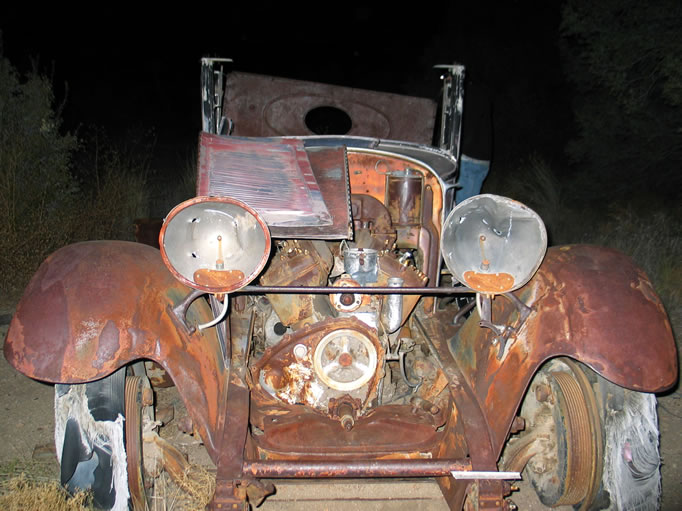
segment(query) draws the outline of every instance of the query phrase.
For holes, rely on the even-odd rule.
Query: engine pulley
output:
[[[313,361],[313,368],[318,378],[331,388],[341,391],[351,391],[359,388],[366,384],[374,375],[377,367],[378,359],[376,349],[370,339],[357,330],[341,329],[329,333],[316,345]]]

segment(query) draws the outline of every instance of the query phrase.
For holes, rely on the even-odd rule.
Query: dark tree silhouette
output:
[[[580,185],[587,193],[608,189],[610,193],[629,192],[645,189],[659,193],[671,193],[682,187],[682,173],[679,169],[682,158],[682,4],[677,0],[655,0],[651,2],[640,2],[636,0],[607,0],[596,2],[581,0],[568,0],[563,8],[561,29],[563,55],[566,73],[577,89],[573,107],[578,134],[568,145],[568,153],[579,166]]]

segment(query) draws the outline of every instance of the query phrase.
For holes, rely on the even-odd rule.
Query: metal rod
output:
[[[345,478],[368,477],[427,477],[450,476],[452,471],[459,472],[471,470],[471,463],[469,459],[382,459],[378,460],[334,460],[314,461],[284,460],[244,461],[243,473],[257,478]]]
[[[453,471],[451,475],[456,479],[463,480],[520,480],[521,476],[520,472],[510,472],[488,471],[463,471],[459,472]]]
[[[465,286],[457,287],[403,287],[399,288],[393,287],[341,287],[319,286],[264,286],[248,285],[232,293],[267,294],[375,294],[430,295],[472,294],[477,292]]]

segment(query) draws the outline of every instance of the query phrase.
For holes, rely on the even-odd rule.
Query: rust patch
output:
[[[69,309],[63,282],[59,281],[59,272],[44,264],[40,268],[29,284],[11,322],[4,345],[4,356],[18,370],[29,376],[36,375],[49,375],[57,379],[64,362],[65,353],[63,348],[72,338],[71,325],[69,321]]]
[[[200,269],[195,271],[193,277],[196,283],[202,286],[213,288],[228,288],[232,289],[246,278],[244,274],[241,270],[222,270]]]
[[[163,367],[175,383],[212,458],[217,458],[216,436],[221,424],[221,411],[224,401],[225,371],[219,343],[214,329],[191,335],[177,327],[167,312],[175,297],[184,298],[190,290],[175,279],[164,265],[158,250],[141,244],[115,241],[81,243],[65,247],[52,254],[41,266],[24,293],[11,324],[4,347],[5,356],[15,368],[30,377],[54,383],[81,383],[97,379],[134,360],[145,359],[153,360]],[[204,300],[197,300],[190,308],[188,320],[201,323],[208,322],[213,315]]]
[[[116,354],[120,348],[120,334],[118,329],[113,321],[108,320],[100,334],[96,357],[92,364],[96,369],[101,369],[105,363],[109,362],[114,359]]]
[[[253,400],[252,405],[252,416],[268,413],[262,420],[264,434],[252,437],[259,450],[268,452],[268,458],[276,454],[305,453],[311,456],[329,455],[360,456],[377,455],[381,453],[392,457],[403,456],[408,453],[431,452],[442,442],[444,433],[437,431],[434,425],[433,416],[420,410],[416,413],[411,413],[412,406],[396,405],[388,405],[374,410],[370,415],[357,417],[353,428],[349,431],[342,428],[337,419],[308,411],[300,406],[289,406],[289,413],[282,415],[270,415],[268,410],[261,407],[259,400]]]
[[[587,308],[585,307],[585,303],[583,298],[580,296],[577,297],[578,308],[582,313],[587,314],[588,312]]]
[[[339,358],[338,361],[341,366],[349,366],[353,363],[353,359],[351,355],[347,353],[343,353]]]
[[[347,392],[328,388],[319,372],[314,367],[313,357],[319,343],[328,333],[346,329],[369,341],[376,353],[376,360],[383,361],[383,350],[374,330],[354,318],[339,318],[326,320],[298,330],[293,335],[286,335],[277,345],[270,347],[252,369],[252,381],[265,383],[265,388],[260,384],[254,386],[254,401],[262,400],[266,396],[277,396],[279,407],[286,403],[291,405],[304,404],[322,414],[327,414],[330,398],[339,398]],[[349,391],[364,404],[373,398],[382,371],[376,371],[371,379],[357,388]],[[352,370],[356,361],[352,351],[341,354],[337,362],[340,370]],[[296,355],[293,348],[301,343],[307,347],[305,355]]]
[[[491,274],[468,271],[463,274],[463,276],[466,282],[472,289],[486,293],[503,293],[509,290],[513,287],[515,281],[512,275],[505,273],[499,273]]]

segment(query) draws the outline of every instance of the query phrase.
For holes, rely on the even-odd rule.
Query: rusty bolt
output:
[[[346,431],[350,431],[354,425],[353,409],[351,405],[347,403],[343,403],[338,406],[337,412],[342,426]]]
[[[348,416],[344,416],[341,420],[342,427],[347,431],[353,430],[352,429],[354,425],[354,421],[352,417]]]
[[[341,354],[338,360],[339,364],[344,367],[348,367],[349,366],[353,363],[353,359],[351,355],[348,353],[344,353],[342,354]]]
[[[349,306],[353,304],[355,300],[353,294],[346,293],[342,294],[341,293],[339,300],[341,304],[345,306]]]
[[[154,397],[152,388],[146,387],[142,389],[141,400],[143,406],[149,406],[153,405],[154,401]]]
[[[547,402],[551,395],[551,391],[550,387],[546,384],[538,384],[535,388],[535,393],[537,401],[542,402]]]

